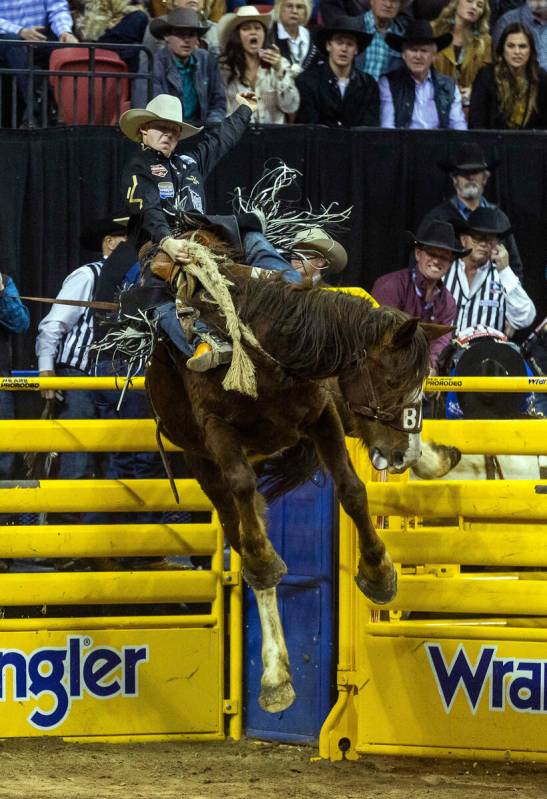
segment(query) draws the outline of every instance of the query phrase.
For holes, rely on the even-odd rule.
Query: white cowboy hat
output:
[[[324,258],[327,262],[330,274],[336,274],[344,270],[347,264],[348,257],[345,248],[320,227],[313,227],[301,231],[296,234],[291,245],[291,249],[298,251],[303,250],[308,251],[312,251]]]
[[[240,6],[236,12],[224,14],[219,21],[216,29],[220,46],[224,49],[233,30],[245,22],[260,22],[264,27],[267,33],[271,25],[273,17],[271,13],[261,14],[255,6],[251,5],[247,6]]]
[[[198,134],[202,129],[184,122],[181,102],[178,98],[170,95],[160,94],[147,104],[146,109],[130,109],[122,114],[119,121],[119,125],[123,134],[133,141],[141,142],[140,130],[145,123],[155,120],[161,120],[175,123],[181,127],[181,140]]]

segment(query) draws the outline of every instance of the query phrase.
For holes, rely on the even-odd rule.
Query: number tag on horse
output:
[[[401,429],[410,433],[417,433],[421,431],[422,427],[422,408],[421,403],[404,407],[401,412]]]

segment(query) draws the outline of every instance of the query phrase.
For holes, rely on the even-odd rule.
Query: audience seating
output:
[[[49,67],[51,71],[66,72],[94,72],[98,77],[64,75],[52,76],[50,80],[53,87],[59,112],[59,121],[69,125],[97,124],[102,125],[116,125],[122,106],[128,102],[130,97],[129,80],[112,76],[108,77],[100,77],[100,73],[127,73],[127,64],[113,51],[99,49],[95,50],[94,66],[91,68],[92,61],[87,48],[74,47],[55,50],[51,54]],[[94,97],[90,97],[92,86]]]

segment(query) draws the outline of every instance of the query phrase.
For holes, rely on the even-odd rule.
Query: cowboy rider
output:
[[[185,154],[175,155],[178,142],[200,133],[201,129],[184,122],[181,103],[178,98],[160,94],[143,109],[131,109],[122,114],[119,124],[124,135],[141,145],[124,166],[122,178],[122,189],[130,214],[128,236],[139,247],[151,240],[179,266],[189,262],[185,241],[174,238],[172,229],[181,224],[181,211],[192,218],[198,227],[200,221],[218,221],[233,242],[237,242],[246,255],[246,261],[258,267],[264,265],[253,258],[253,251],[263,238],[263,224],[259,214],[252,213],[231,217],[205,217],[205,197],[203,184],[220,159],[236,145],[247,127],[256,106],[254,93],[238,94],[239,107],[214,130],[206,132],[199,144]],[[164,280],[151,274],[145,274],[145,286],[156,288],[162,296],[155,311],[160,326],[178,348],[188,356],[187,367],[199,373],[231,360],[232,346],[212,332],[200,320],[194,324],[195,339],[190,344],[184,334],[177,316],[172,291]],[[287,263],[279,254],[270,255],[267,268],[287,271]],[[202,332],[207,332],[207,342],[199,340]],[[299,281],[298,273],[286,277]]]

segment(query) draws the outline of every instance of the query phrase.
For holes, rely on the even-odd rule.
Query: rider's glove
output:
[[[160,249],[168,255],[174,261],[178,263],[187,263],[191,260],[188,255],[185,241],[176,239],[171,237],[165,237],[159,244]]]

